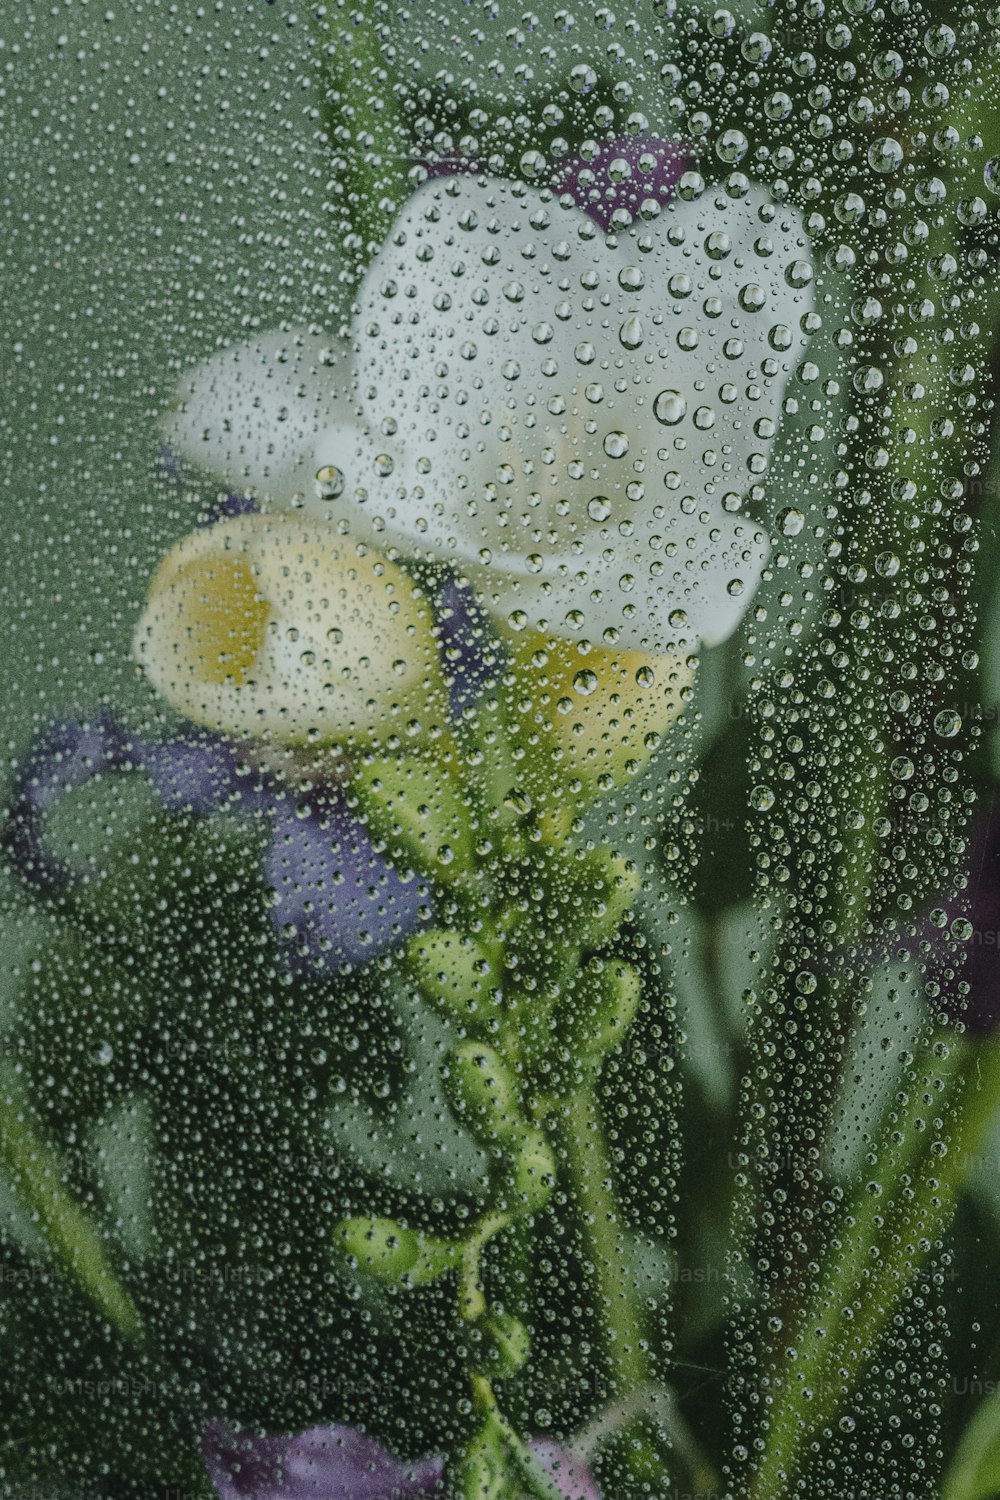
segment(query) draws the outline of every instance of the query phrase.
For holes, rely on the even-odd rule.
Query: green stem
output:
[[[460,1273],[458,1285],[460,1318],[464,1321],[475,1321],[482,1316],[486,1309],[486,1300],[482,1284],[481,1257],[487,1242],[510,1225],[510,1215],[499,1211],[486,1214],[462,1248]]]
[[[381,33],[374,0],[359,0],[349,22],[334,26],[327,54],[336,141],[339,148],[338,175],[345,195],[348,225],[361,242],[357,248],[362,265],[366,263],[372,249],[384,239],[398,205],[404,178],[401,168],[401,127],[392,86],[381,52]]]
[[[903,1144],[885,1177],[898,1186],[893,1198],[865,1193],[834,1243],[795,1342],[794,1382],[786,1377],[775,1392],[765,1451],[751,1491],[756,1500],[777,1500],[791,1490],[808,1446],[820,1430],[836,1418],[848,1391],[855,1387],[875,1352],[889,1319],[949,1223],[968,1162],[995,1115],[1000,1089],[1000,1042],[978,1047],[950,1038],[947,1055],[935,1056],[935,1070],[945,1086],[930,1107],[934,1114],[950,1116],[955,1122],[946,1155],[937,1156],[937,1132],[922,1128],[928,1108],[923,1089],[913,1089],[906,1120],[899,1124]]]
[[[592,1281],[604,1322],[606,1355],[614,1395],[624,1395],[648,1384],[652,1379],[640,1312],[633,1284],[634,1269],[623,1243],[611,1186],[612,1173],[599,1106],[592,1090],[581,1090],[562,1103],[565,1162],[572,1190],[579,1207]]]

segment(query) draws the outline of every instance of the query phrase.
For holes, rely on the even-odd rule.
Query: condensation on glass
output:
[[[998,302],[1000,13],[907,0],[521,9],[513,4],[70,3],[18,1],[0,19],[4,239],[2,699],[6,706],[0,1004],[0,1315],[6,1348],[0,1482],[17,1497],[456,1495],[464,1500],[915,1496],[983,1500],[1000,1490],[996,1131],[1000,834],[994,804],[998,678],[993,394]]]

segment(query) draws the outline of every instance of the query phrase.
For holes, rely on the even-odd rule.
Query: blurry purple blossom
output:
[[[607,233],[611,228],[613,211],[624,207],[634,218],[645,200],[651,199],[662,206],[674,197],[677,184],[683,173],[691,167],[693,159],[689,148],[653,137],[629,137],[602,143],[593,156],[568,158],[554,165],[547,183],[554,193],[567,196]],[[463,173],[478,174],[489,171],[482,157],[447,157],[428,166],[428,177],[434,179]]]
[[[257,509],[256,501],[250,496],[236,491],[230,491],[220,495],[206,507],[199,520],[199,524],[209,527],[224,519],[233,519],[243,515],[255,513]]]
[[[286,925],[294,935],[294,947],[287,952],[290,966],[308,972],[343,963],[360,964],[401,944],[430,912],[421,884],[412,876],[406,880],[377,852],[363,824],[347,807],[340,789],[327,786],[310,795],[308,807],[289,796],[275,802],[270,841],[264,864],[265,879],[275,894],[274,918],[281,931]]]
[[[484,610],[479,606],[471,587],[460,585],[453,577],[444,583],[436,601],[436,618],[452,716],[457,719],[464,709],[472,705],[487,687],[496,682],[501,672],[504,652]]]
[[[349,1426],[316,1427],[294,1436],[273,1435],[255,1438],[239,1435],[222,1423],[212,1425],[203,1436],[202,1451],[212,1481],[222,1500],[418,1500],[443,1493],[444,1460],[432,1456],[408,1465],[396,1459],[378,1441]],[[534,1439],[529,1446],[568,1500],[600,1500],[600,1492],[587,1466],[547,1439]]]
[[[22,881],[38,890],[59,891],[88,877],[51,853],[46,838],[46,817],[62,795],[103,774],[128,771],[146,774],[165,809],[200,817],[223,809],[267,820],[270,838],[263,871],[277,898],[271,911],[291,968],[335,971],[342,965],[364,962],[398,945],[414,930],[427,911],[417,880],[401,876],[376,850],[362,823],[348,811],[341,789],[327,785],[307,800],[274,776],[249,769],[235,746],[220,737],[193,728],[170,741],[156,742],[130,733],[108,716],[89,723],[57,720],[37,739],[15,772],[1,846]]]
[[[636,137],[602,143],[593,157],[586,160],[575,158],[561,165],[550,183],[555,193],[567,195],[606,232],[610,230],[613,211],[622,207],[635,217],[643,201],[650,198],[661,205],[673,198],[678,180],[691,164],[690,154],[681,146],[654,138]]]
[[[230,519],[256,512],[257,504],[253,496],[237,491],[219,492],[212,501],[206,504],[198,519],[198,525],[209,527],[224,519]],[[184,474],[184,461],[169,443],[163,443],[159,449],[158,464],[160,474],[169,481],[179,482]]]

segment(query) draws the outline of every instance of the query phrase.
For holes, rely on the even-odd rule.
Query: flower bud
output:
[[[331,527],[290,517],[247,514],[193,533],[172,549],[155,574],[134,641],[135,655],[156,688],[187,718],[237,737],[266,737],[283,744],[368,743],[413,736],[445,721],[446,693],[435,644],[431,612],[410,576],[377,554],[340,538]]]
[[[557,1168],[554,1151],[543,1132],[536,1127],[524,1126],[513,1144],[514,1154],[502,1174],[499,1197],[500,1206],[510,1213],[518,1215],[536,1212],[544,1207],[553,1189]]]
[[[523,1128],[517,1084],[509,1068],[496,1051],[487,1044],[470,1040],[461,1042],[450,1052],[443,1078],[445,1092],[452,1110],[481,1144],[494,1146],[504,1146],[519,1138]]]
[[[514,638],[512,667],[527,703],[528,728],[539,733],[549,767],[557,767],[556,780],[577,777],[606,792],[636,773],[651,758],[667,730],[682,714],[694,674],[693,656],[655,657],[641,652],[612,650],[533,632]]]
[[[393,854],[398,850],[419,871],[444,884],[467,880],[474,871],[473,836],[468,806],[460,788],[446,769],[432,762],[415,757],[385,757],[360,766],[350,783],[372,834],[384,840]]]
[[[358,1269],[378,1280],[396,1284],[405,1279],[409,1285],[418,1286],[434,1280],[455,1264],[455,1249],[448,1241],[410,1229],[389,1218],[356,1217],[343,1221],[336,1230],[336,1239],[342,1252],[356,1263]]]
[[[468,1026],[486,1023],[492,1004],[496,981],[491,971],[490,961],[483,948],[471,937],[453,930],[433,929],[416,935],[409,945],[408,960],[413,977],[423,998],[448,1019],[456,1019]]]

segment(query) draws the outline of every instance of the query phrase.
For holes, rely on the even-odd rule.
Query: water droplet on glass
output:
[[[320,499],[329,500],[336,498],[343,492],[345,485],[345,477],[342,471],[334,465],[325,465],[318,470],[315,477],[317,494]]]
[[[939,712],[934,718],[933,725],[935,733],[942,738],[950,738],[959,734],[962,727],[962,718],[956,710],[948,709]]]
[[[806,518],[803,512],[795,507],[787,507],[778,514],[778,526],[782,534],[787,537],[793,537],[799,535],[805,525]]]
[[[873,171],[883,175],[891,174],[901,168],[904,158],[904,150],[900,142],[892,136],[882,136],[873,141],[868,149],[867,156],[868,162]]]
[[[661,424],[668,426],[673,426],[679,424],[687,413],[687,402],[683,395],[675,389],[665,389],[658,394],[654,402],[654,415]]]
[[[746,154],[749,148],[749,143],[745,134],[739,130],[734,128],[725,131],[721,134],[716,143],[716,153],[721,161],[731,165],[740,161]]]
[[[637,315],[631,315],[622,323],[619,334],[620,341],[625,348],[632,349],[638,348],[643,343],[644,333],[642,321]]]

